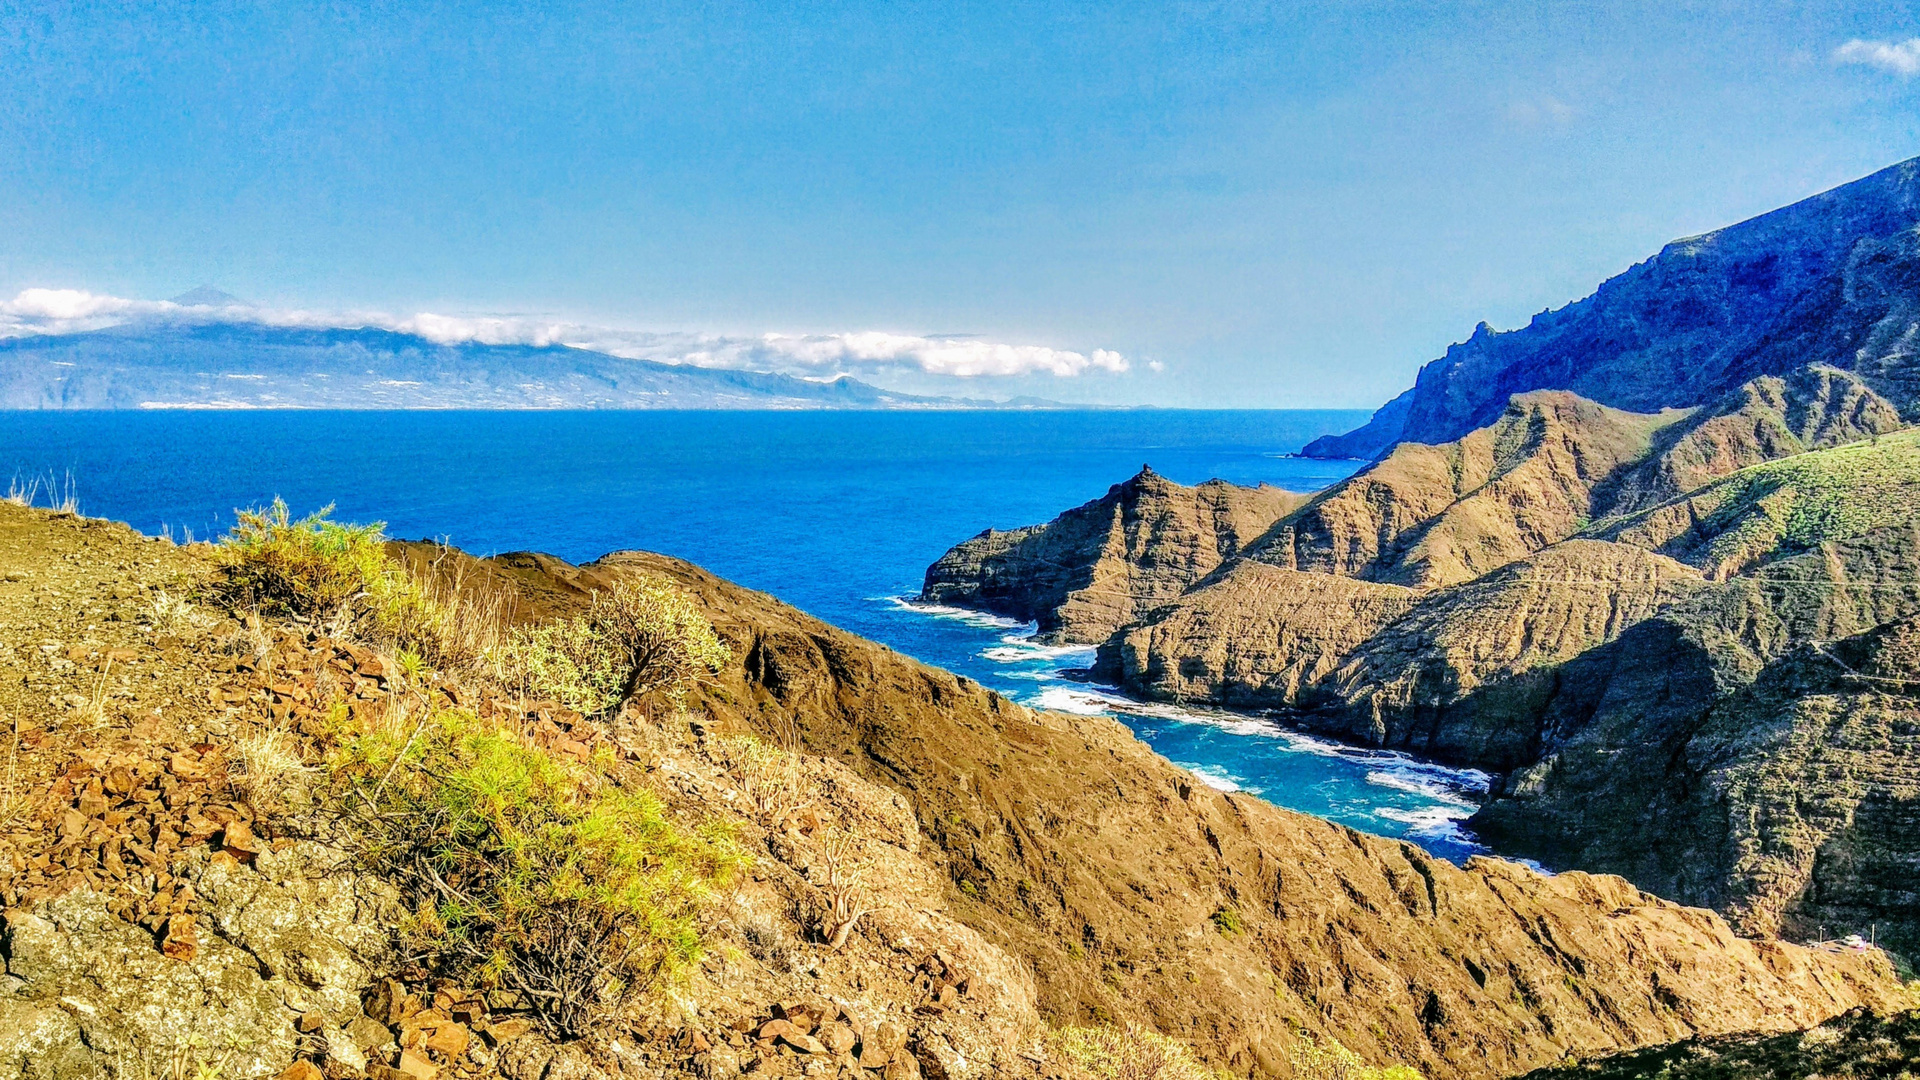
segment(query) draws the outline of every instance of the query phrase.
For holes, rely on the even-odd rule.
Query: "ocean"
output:
[[[1101,495],[1145,464],[1178,483],[1220,478],[1312,492],[1343,479],[1359,465],[1290,457],[1311,438],[1363,423],[1365,412],[1119,410],[1052,412],[355,412],[263,411],[0,413],[0,472],[73,481],[82,513],[122,520],[147,533],[213,539],[230,526],[233,510],[284,497],[297,514],[331,504],[341,521],[383,520],[394,537],[443,539],[478,554],[531,549],[582,562],[617,549],[646,549],[682,557],[848,629],[1036,706],[1116,716],[1159,752],[1210,783],[1382,835],[1406,838],[1454,861],[1483,849],[1460,827],[1487,784],[1483,775],[1298,734],[1273,718],[1142,703],[1065,675],[1090,663],[1091,650],[1042,647],[1031,641],[1031,625],[914,602],[926,566],[953,544],[982,530],[1032,524]]]

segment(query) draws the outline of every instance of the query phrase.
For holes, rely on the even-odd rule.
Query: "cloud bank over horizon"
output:
[[[927,336],[876,331],[812,334],[726,335],[608,328],[527,316],[451,316],[425,312],[404,316],[368,311],[332,312],[257,307],[243,302],[193,302],[199,291],[175,301],[138,300],[73,289],[28,288],[0,304],[0,338],[87,332],[133,323],[240,324],[312,329],[378,329],[414,335],[437,344],[569,346],[632,359],[719,369],[769,371],[823,379],[857,373],[905,372],[962,379],[1048,375],[1066,379],[1092,373],[1126,373],[1131,366],[1124,355],[1101,347],[1084,352],[1047,346],[1001,343],[964,335]]]

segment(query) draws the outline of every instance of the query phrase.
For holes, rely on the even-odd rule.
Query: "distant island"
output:
[[[782,374],[708,368],[627,358],[565,345],[442,344],[417,335],[376,328],[323,328],[276,326],[244,321],[139,321],[98,330],[0,339],[0,410],[333,408],[380,409],[1040,409],[1082,407],[1031,397],[995,400],[917,395],[887,390],[847,376],[817,381]],[[184,306],[208,303],[218,292],[199,289],[175,300]]]

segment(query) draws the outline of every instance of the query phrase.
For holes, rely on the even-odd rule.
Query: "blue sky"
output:
[[[1177,405],[1366,406],[1380,403],[1482,318],[1504,328],[1573,299],[1672,238],[1730,223],[1920,153],[1920,10],[1904,4],[1027,4],[919,3],[47,5],[0,0],[0,297],[39,287],[154,300],[209,282],[274,309],[532,318],[585,327],[752,341],[769,332],[837,343],[852,333],[1029,348],[1001,365],[928,363],[910,347],[855,373],[900,388]],[[953,377],[970,369],[1036,373]],[[1022,357],[1081,356],[1078,366]]]

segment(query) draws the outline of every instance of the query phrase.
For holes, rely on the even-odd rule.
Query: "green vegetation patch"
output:
[[[383,523],[352,524],[333,521],[331,505],[300,519],[292,519],[285,501],[277,499],[267,508],[236,511],[237,523],[214,549],[221,573],[216,589],[219,599],[233,610],[312,618],[329,624],[336,635],[352,634],[416,654],[435,666],[450,667],[481,661],[502,635],[498,608],[410,572],[388,553]]]
[[[643,575],[619,581],[610,591],[595,593],[586,615],[555,620],[514,632],[506,648],[507,663],[535,696],[550,698],[589,715],[606,712],[635,695],[659,690],[675,698],[698,677],[720,669],[730,658],[730,650],[687,596],[662,579]]]
[[[1396,1065],[1381,1067],[1369,1066],[1356,1054],[1335,1039],[1302,1036],[1289,1054],[1295,1080],[1423,1080],[1421,1072],[1409,1065]]]
[[[1072,1072],[1094,1080],[1216,1080],[1217,1074],[1200,1063],[1187,1045],[1137,1023],[1123,1027],[1070,1027],[1051,1033],[1049,1047]]]
[[[375,868],[406,886],[415,912],[404,932],[445,974],[519,992],[558,1035],[577,1036],[635,992],[683,969],[700,955],[699,915],[715,891],[730,883],[749,858],[728,834],[708,828],[689,831],[671,822],[655,794],[612,771],[610,759],[582,763],[558,758],[509,728],[484,723],[466,711],[443,709],[411,722],[379,722],[342,740],[332,765],[342,799]]]
[[[1694,491],[1679,502],[1599,524],[1593,534],[1630,543],[1652,542],[1659,550],[1715,572],[1734,572],[1772,557],[1813,549],[1822,542],[1850,538],[1882,526],[1910,520],[1920,500],[1920,430],[1910,430],[1825,450],[1805,453],[1748,467]],[[1683,503],[1691,509],[1684,517],[1676,517],[1672,508]],[[1677,535],[1662,535],[1661,529],[1676,531]]]

